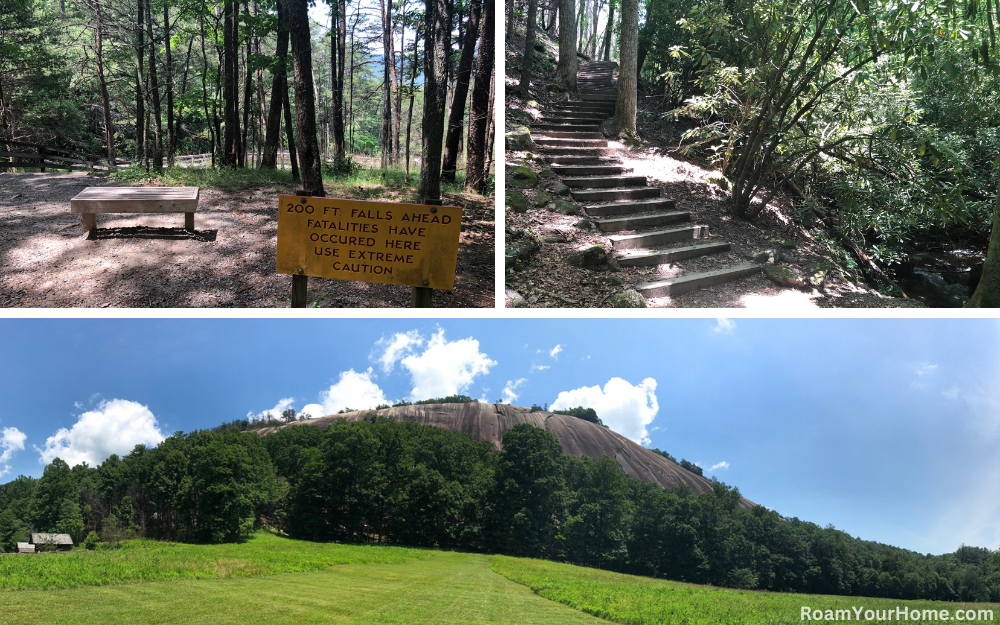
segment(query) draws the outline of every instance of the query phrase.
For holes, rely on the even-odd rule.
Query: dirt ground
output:
[[[98,230],[85,239],[80,216],[69,213],[69,200],[87,186],[122,186],[98,174],[57,172],[53,173],[0,173],[0,307],[289,307],[291,276],[276,273],[277,202],[273,187],[252,188],[233,193],[202,188],[193,234],[183,230],[183,214],[98,214]],[[434,290],[434,307],[494,307],[494,208],[486,203],[473,205],[445,194],[445,203],[459,203],[465,209],[454,291]],[[409,287],[327,279],[310,278],[307,298],[326,307],[408,307],[412,293]]]

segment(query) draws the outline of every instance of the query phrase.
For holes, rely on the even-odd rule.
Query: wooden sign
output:
[[[454,285],[462,212],[460,207],[397,203],[280,195],[277,248],[277,271],[281,273],[452,290]]]

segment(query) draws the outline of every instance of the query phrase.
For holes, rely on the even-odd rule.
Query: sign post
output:
[[[292,307],[305,307],[308,276],[413,286],[412,306],[429,307],[433,288],[453,290],[461,225],[462,209],[458,207],[366,201],[293,195],[279,195],[277,272],[292,275]]]

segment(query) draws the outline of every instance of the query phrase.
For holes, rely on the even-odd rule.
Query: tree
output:
[[[271,97],[265,135],[265,144],[260,165],[260,169],[275,169],[277,165],[277,155],[280,144],[281,124],[284,99],[287,95],[287,60],[288,38],[287,4],[286,0],[276,0],[276,6],[278,15],[276,51],[271,67],[272,79]],[[294,151],[293,146],[289,151]]]
[[[44,468],[42,477],[37,482],[31,499],[30,523],[37,531],[48,532],[55,531],[59,524],[68,513],[71,518],[70,509],[64,505],[67,501],[74,502],[79,498],[79,490],[70,468],[62,459],[56,458]],[[79,516],[78,508],[75,516]]]
[[[447,0],[426,0],[425,11],[425,22],[424,105],[422,127],[422,142],[420,179],[417,193],[418,203],[440,202],[440,175],[447,89],[447,62],[451,36],[450,28],[452,4]]]
[[[381,0],[381,10],[383,49],[383,98],[381,144],[381,165],[384,170],[390,163],[396,160],[392,138],[393,134],[393,124],[392,95],[390,77],[390,68],[392,67],[393,51],[392,24],[392,0]]]
[[[320,154],[316,130],[315,99],[312,66],[312,57],[307,0],[288,0],[290,11],[290,35],[294,68],[297,145],[303,188],[307,195],[319,197],[325,196],[321,171]]]
[[[577,92],[577,75],[578,68],[575,14],[575,0],[560,0],[559,9],[559,57],[554,82],[568,92]]]
[[[464,42],[458,70],[453,90],[452,105],[450,110],[442,169],[442,180],[449,182],[454,182],[456,177],[456,169],[462,135],[466,104],[478,36],[482,0],[471,0]]]
[[[978,307],[1000,308],[1000,175],[998,175],[998,186],[996,204],[992,225],[992,230],[982,275],[976,289],[966,306],[971,308]]]
[[[529,94],[530,83],[532,78],[532,69],[534,53],[538,0],[529,0],[526,33],[526,40],[523,54],[521,72],[521,79],[516,92],[523,97]]]
[[[482,9],[482,19],[479,46],[479,55],[476,63],[475,76],[470,109],[469,135],[467,145],[466,176],[465,189],[479,193],[484,193],[488,174],[488,129],[490,125],[492,98],[492,82],[494,59],[494,38],[495,10],[492,3],[486,2]]]
[[[618,83],[618,92],[614,116],[608,130],[608,135],[616,137],[625,136],[634,137],[636,133],[637,91],[638,6],[638,0],[622,0],[620,50],[620,61]]]

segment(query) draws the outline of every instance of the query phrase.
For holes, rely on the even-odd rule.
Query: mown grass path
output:
[[[247,578],[160,581],[113,586],[49,590],[0,591],[0,622],[20,625],[207,624],[353,623],[392,624],[520,624],[557,625],[598,624],[600,620],[536,594],[490,570],[486,556],[452,553],[431,553],[427,558],[392,564],[351,564],[311,573],[296,573]]]

